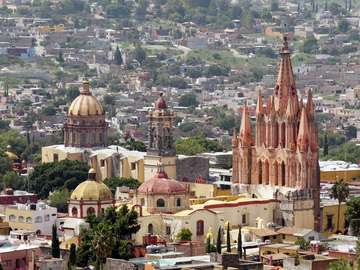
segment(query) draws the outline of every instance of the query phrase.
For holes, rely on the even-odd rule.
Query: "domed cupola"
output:
[[[79,184],[72,193],[70,197],[69,204],[69,216],[74,217],[80,218],[84,218],[89,215],[93,214],[97,216],[104,213],[105,209],[114,205],[114,200],[113,195],[110,189],[102,182],[96,180],[96,172],[92,167],[89,171],[89,175],[87,180]]]
[[[105,120],[105,113],[101,104],[91,92],[89,83],[86,79],[84,82],[79,96],[74,99],[70,106],[68,111],[66,124],[64,126],[64,144],[68,147],[80,147],[87,148],[102,147],[106,146],[107,140],[107,124]]]
[[[153,213],[174,213],[188,208],[189,204],[189,190],[186,184],[170,178],[168,176],[164,170],[163,165],[159,164],[158,169],[154,176],[150,179],[145,181],[137,190],[136,200],[137,204],[141,205],[146,208],[148,212]]]

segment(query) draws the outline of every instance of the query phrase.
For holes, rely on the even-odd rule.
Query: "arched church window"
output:
[[[281,126],[281,146],[284,147],[285,147],[286,137],[286,132],[285,123],[282,123]]]
[[[196,232],[197,236],[205,235],[204,234],[204,221],[202,220],[198,220],[196,224]]]
[[[95,214],[95,209],[93,207],[89,207],[87,210],[87,214],[88,216],[91,215]]]
[[[153,224],[149,223],[151,224],[148,224],[148,233],[152,235],[154,232],[153,228]]]
[[[78,213],[78,211],[76,207],[73,207],[71,211],[72,217],[77,217]]]
[[[260,159],[258,162],[258,183],[261,184],[262,184],[263,175],[262,168],[262,162]]]
[[[265,173],[264,177],[265,175],[265,184],[268,185],[269,185],[269,163],[267,159],[265,162],[265,170],[264,175]]]
[[[87,138],[86,133],[81,133],[80,139],[81,137],[81,143],[82,145],[86,145],[87,143]]]
[[[165,207],[165,203],[164,199],[160,198],[161,199],[158,199],[156,203],[157,207]]]
[[[274,136],[273,140],[274,138],[274,147],[277,148],[279,144],[279,125],[276,121],[275,125]]]
[[[285,171],[286,171],[285,167],[285,163],[283,161],[281,164],[281,185],[284,186],[285,186],[286,182],[285,184],[286,181],[285,176]]]
[[[278,163],[279,162],[275,161],[273,166],[274,172],[274,185],[277,186],[278,184]]]

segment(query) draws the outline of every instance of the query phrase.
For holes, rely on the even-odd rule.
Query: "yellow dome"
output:
[[[17,155],[14,153],[10,151],[5,151],[4,153],[7,158],[11,160],[17,160],[19,159]]]
[[[68,115],[79,116],[90,116],[103,115],[104,113],[102,106],[96,97],[92,96],[92,95],[89,89],[89,83],[84,81],[82,90],[80,91],[80,95],[77,97],[75,99],[71,104],[68,111]]]
[[[107,187],[104,183],[93,180],[86,180],[78,185],[74,191],[72,192],[71,197],[72,200],[104,200],[112,200],[113,198],[111,190]]]

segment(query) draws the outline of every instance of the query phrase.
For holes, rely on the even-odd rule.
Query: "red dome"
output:
[[[155,109],[166,109],[167,107],[167,105],[165,99],[164,100],[163,95],[161,92],[160,96],[155,103]]]
[[[163,195],[172,194],[184,194],[188,191],[187,190],[185,185],[173,179],[169,179],[167,175],[164,171],[158,171],[154,176],[154,177],[144,182],[138,189],[138,193],[143,194],[165,194]]]

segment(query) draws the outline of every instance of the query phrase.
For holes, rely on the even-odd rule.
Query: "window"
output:
[[[177,198],[176,202],[176,206],[179,207],[181,207],[181,199],[179,198]]]
[[[59,157],[58,154],[53,154],[53,162],[58,162],[59,161]]]
[[[153,233],[153,224],[149,223],[151,224],[148,224],[148,233],[152,235]]]
[[[27,217],[26,219],[26,223],[32,223],[32,218],[31,217]]]
[[[156,203],[157,207],[165,207],[165,203],[164,199],[160,198],[161,199],[158,199]]]
[[[72,218],[73,217],[77,217],[78,215],[78,211],[76,207],[73,207],[71,211]]]
[[[23,216],[19,216],[18,218],[18,222],[24,222],[24,217]]]
[[[333,228],[333,215],[327,215],[327,223],[326,230],[330,230],[330,232]]]
[[[201,236],[204,235],[204,221],[202,220],[198,220],[196,224],[196,232],[197,236]]]
[[[166,226],[166,235],[170,235],[171,233],[171,227],[170,226]]]
[[[136,168],[136,163],[135,162],[131,162],[131,170],[135,170]]]
[[[14,215],[10,215],[9,217],[9,221],[16,221],[16,216]]]
[[[37,216],[35,219],[35,223],[42,223],[43,220],[41,216]]]
[[[247,222],[246,214],[243,214],[242,217],[242,224],[246,224]]]
[[[141,206],[145,206],[145,199],[143,198],[142,197],[140,201],[141,205]]]
[[[45,221],[49,221],[50,220],[50,216],[49,215],[45,215],[44,219]]]
[[[87,210],[87,214],[88,216],[91,215],[95,214],[95,209],[93,207],[89,207]]]
[[[100,160],[100,165],[101,167],[105,167],[105,160],[103,159]]]

